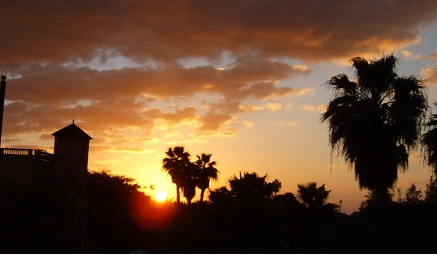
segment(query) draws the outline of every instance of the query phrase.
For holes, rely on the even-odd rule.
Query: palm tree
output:
[[[197,180],[195,173],[195,169],[194,165],[191,165],[188,169],[188,170],[185,174],[184,183],[182,187],[183,192],[183,196],[186,198],[188,206],[189,205],[191,204],[191,201],[195,195],[196,191],[195,191]]]
[[[431,115],[427,123],[428,128],[429,128],[423,137],[422,144],[424,145],[425,153],[425,160],[428,162],[426,163],[432,167],[433,167],[434,174],[436,174],[437,176],[437,114],[432,114],[434,115]],[[435,102],[434,105],[437,106],[437,102]]]
[[[355,171],[355,176],[359,183],[360,188],[366,188],[387,198],[388,188],[393,186],[397,179],[397,171],[399,167],[405,171],[408,166],[408,151],[417,145],[422,123],[425,117],[427,107],[426,96],[421,84],[421,80],[414,76],[400,77],[394,71],[398,59],[391,54],[376,61],[369,61],[360,57],[352,58],[353,66],[356,72],[357,81],[350,81],[344,73],[333,77],[326,84],[333,89],[333,98],[329,103],[326,111],[321,118],[322,122],[329,121],[329,139],[332,150],[337,149]]]
[[[317,186],[316,182],[312,182],[305,185],[299,184],[298,187],[298,197],[304,205],[310,208],[319,208],[326,204],[326,201],[328,198],[330,191],[325,189],[325,184],[321,185],[323,186],[317,187]]]
[[[166,153],[167,157],[163,159],[163,168],[171,177],[173,182],[176,186],[177,203],[180,204],[180,190],[185,186],[186,182],[186,176],[191,163],[189,159],[190,155],[188,152],[186,152],[183,146],[175,146],[177,147],[167,149],[169,150]]]
[[[219,171],[215,168],[216,164],[216,162],[215,161],[211,161],[211,154],[206,154],[202,153],[201,156],[197,155],[197,161],[194,163],[197,168],[197,186],[201,191],[200,197],[200,201],[202,202],[204,198],[204,193],[207,188],[209,188],[209,184],[210,180],[214,180],[215,182],[218,178],[218,175]]]
[[[437,114],[432,114],[428,120],[426,124],[428,128],[427,132],[423,135],[422,142],[424,148],[425,160],[427,164],[433,168],[433,175],[431,175],[429,183],[426,185],[427,189],[425,192],[425,202],[434,206],[436,205],[437,201]],[[434,102],[434,105],[437,106],[437,102]]]
[[[243,176],[240,171],[240,177],[235,176],[229,182],[231,189],[231,194],[237,199],[241,201],[245,201],[254,202],[259,201],[265,199],[269,199],[273,197],[273,194],[279,192],[281,185],[280,181],[276,179],[272,182],[266,182],[267,176],[268,175],[260,176],[255,172],[251,173],[245,172]]]
[[[277,179],[276,178],[273,182],[267,183],[267,188],[270,192],[272,195],[276,196],[276,195],[280,190],[282,187],[282,186],[281,182]]]

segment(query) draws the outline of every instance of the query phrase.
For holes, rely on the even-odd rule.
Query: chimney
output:
[[[0,87],[1,85],[0,96],[0,149],[1,147],[2,127],[3,123],[4,102],[5,98],[6,82],[6,77],[7,76],[3,75],[1,77],[1,82]]]

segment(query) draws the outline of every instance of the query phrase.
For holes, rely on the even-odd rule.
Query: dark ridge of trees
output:
[[[392,188],[397,179],[398,169],[406,170],[408,166],[408,160],[409,150],[415,148],[420,141],[420,135],[428,106],[421,80],[415,76],[400,77],[395,72],[397,58],[392,55],[374,61],[369,61],[358,56],[352,59],[352,64],[356,74],[356,81],[352,81],[344,74],[335,75],[326,83],[333,91],[333,98],[329,103],[326,112],[322,115],[321,120],[329,123],[329,141],[333,150],[337,149],[355,171],[355,175],[360,187],[371,190],[380,201],[385,203],[389,202],[388,189]],[[431,160],[434,154],[428,154]]]
[[[134,179],[125,176],[113,175],[106,171],[101,172],[89,172],[87,182],[88,194],[87,198],[89,206],[88,216],[89,218],[88,231],[93,238],[100,252],[105,253],[125,253],[129,250],[136,250],[138,246],[143,244],[149,237],[138,225],[141,222],[136,221],[136,213],[140,209],[135,207],[137,200],[146,205],[152,203],[151,198],[139,191],[140,187]]]
[[[86,232],[101,253],[128,253],[132,252],[165,253],[433,253],[437,252],[437,217],[437,181],[432,176],[425,191],[418,190],[415,185],[411,185],[402,196],[386,205],[384,213],[379,211],[372,195],[368,196],[359,211],[349,216],[339,212],[337,205],[331,204],[327,201],[329,190],[323,185],[319,186],[314,182],[297,185],[297,195],[291,193],[279,194],[281,184],[280,180],[269,181],[267,176],[247,172],[234,175],[225,186],[210,191],[210,200],[189,204],[168,203],[158,204],[141,192],[140,188],[132,178],[122,176],[112,175],[107,172],[93,172],[88,175],[88,221]],[[3,205],[0,209],[1,216],[0,221],[1,253],[81,253],[71,233],[50,220],[55,197],[41,190],[31,193],[17,189],[14,193],[2,186],[1,191],[10,195],[6,201],[2,195]],[[8,206],[4,205],[7,200]]]

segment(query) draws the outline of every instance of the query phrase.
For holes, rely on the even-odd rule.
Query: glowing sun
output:
[[[156,194],[156,200],[159,202],[164,202],[166,200],[167,196],[165,192],[163,191],[158,191]]]

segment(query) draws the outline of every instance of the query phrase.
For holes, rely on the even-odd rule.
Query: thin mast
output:
[[[4,103],[5,99],[6,83],[6,77],[7,76],[3,75],[1,77],[1,82],[0,87],[1,85],[0,94],[0,149],[1,147],[2,127],[3,121]]]

